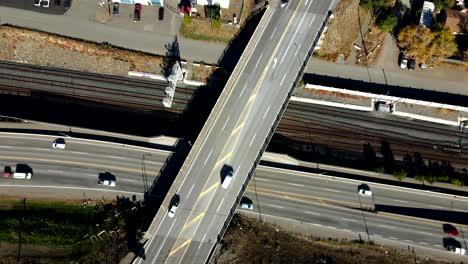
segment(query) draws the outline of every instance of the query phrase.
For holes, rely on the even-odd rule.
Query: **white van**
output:
[[[24,173],[20,172],[16,172],[14,173],[13,174],[13,178],[18,179],[31,179],[32,175],[32,173]]]

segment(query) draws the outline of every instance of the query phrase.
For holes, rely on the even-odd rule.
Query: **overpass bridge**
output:
[[[257,28],[206,122],[154,219],[147,233],[149,238],[135,263],[204,263],[208,261],[216,244],[222,237],[235,211],[237,205],[282,115],[297,84],[300,80],[307,61],[334,7],[335,0],[293,0],[284,8],[272,6],[266,10]],[[227,190],[220,187],[226,164],[234,168],[234,177]],[[167,214],[172,198],[177,193],[180,197],[180,204],[175,215],[172,219]]]

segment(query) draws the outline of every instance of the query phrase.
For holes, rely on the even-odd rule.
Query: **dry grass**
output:
[[[211,262],[219,264],[230,263],[242,264],[253,263],[303,263],[352,264],[357,263],[400,264],[415,263],[414,256],[385,247],[375,245],[363,244],[352,242],[306,237],[280,231],[277,227],[236,215],[233,219],[219,250],[215,254]],[[434,261],[418,258],[416,263],[438,263]]]
[[[223,24],[219,29],[212,27],[210,21],[206,20],[196,19],[192,19],[192,22],[189,24],[182,24],[180,31],[181,34],[185,37],[198,40],[218,42],[222,42],[226,43],[230,41],[238,31],[238,27],[230,25]]]
[[[382,49],[386,34],[381,30],[373,23],[369,27],[369,31],[365,34],[364,39],[365,47],[367,47],[367,56],[364,48],[363,48],[357,52],[358,59],[357,64],[368,65],[375,61],[378,57]]]
[[[358,8],[359,4],[359,0],[342,0],[335,9],[334,13],[334,18],[330,20],[328,29],[325,34],[324,41],[319,52],[320,57],[329,61],[336,61],[340,54],[343,54],[345,60],[348,59],[353,45],[359,33],[360,28],[359,17],[361,18],[361,23],[364,21],[367,11],[361,8]]]

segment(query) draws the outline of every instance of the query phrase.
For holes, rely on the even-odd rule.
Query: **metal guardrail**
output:
[[[333,11],[329,10],[315,38],[311,47],[308,52],[292,86],[271,128],[269,133],[262,146],[262,147],[249,172],[246,179],[242,185],[240,191],[232,208],[227,216],[226,220],[217,237],[216,245],[221,241],[233,217],[236,210],[237,206],[240,202],[243,196],[249,182],[255,171],[255,169],[258,165],[260,161],[262,156],[266,149],[289,103],[289,101],[297,86],[302,79],[304,74],[304,70],[322,33]],[[217,246],[213,246],[205,262],[208,263],[212,256]]]

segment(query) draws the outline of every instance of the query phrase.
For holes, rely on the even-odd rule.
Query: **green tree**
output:
[[[377,157],[375,152],[371,145],[368,143],[363,145],[363,152],[361,157],[361,161],[364,168],[371,170],[372,170],[376,167],[377,163]]]
[[[395,166],[395,161],[394,156],[390,147],[390,145],[388,142],[384,141],[381,144],[381,152],[383,157],[384,167],[385,173],[389,174],[393,174]]]
[[[455,0],[433,0],[434,4],[436,8],[436,9],[440,10],[444,9],[448,9],[452,8],[455,4]]]
[[[376,23],[378,27],[384,31],[389,32],[393,31],[395,27],[396,27],[398,23],[398,19],[396,15],[394,13],[382,12],[377,19]]]
[[[450,32],[448,28],[439,26],[436,26],[434,30],[434,40],[431,44],[431,56],[438,58],[444,58],[452,56],[457,50],[457,45],[455,40],[455,36]]]

